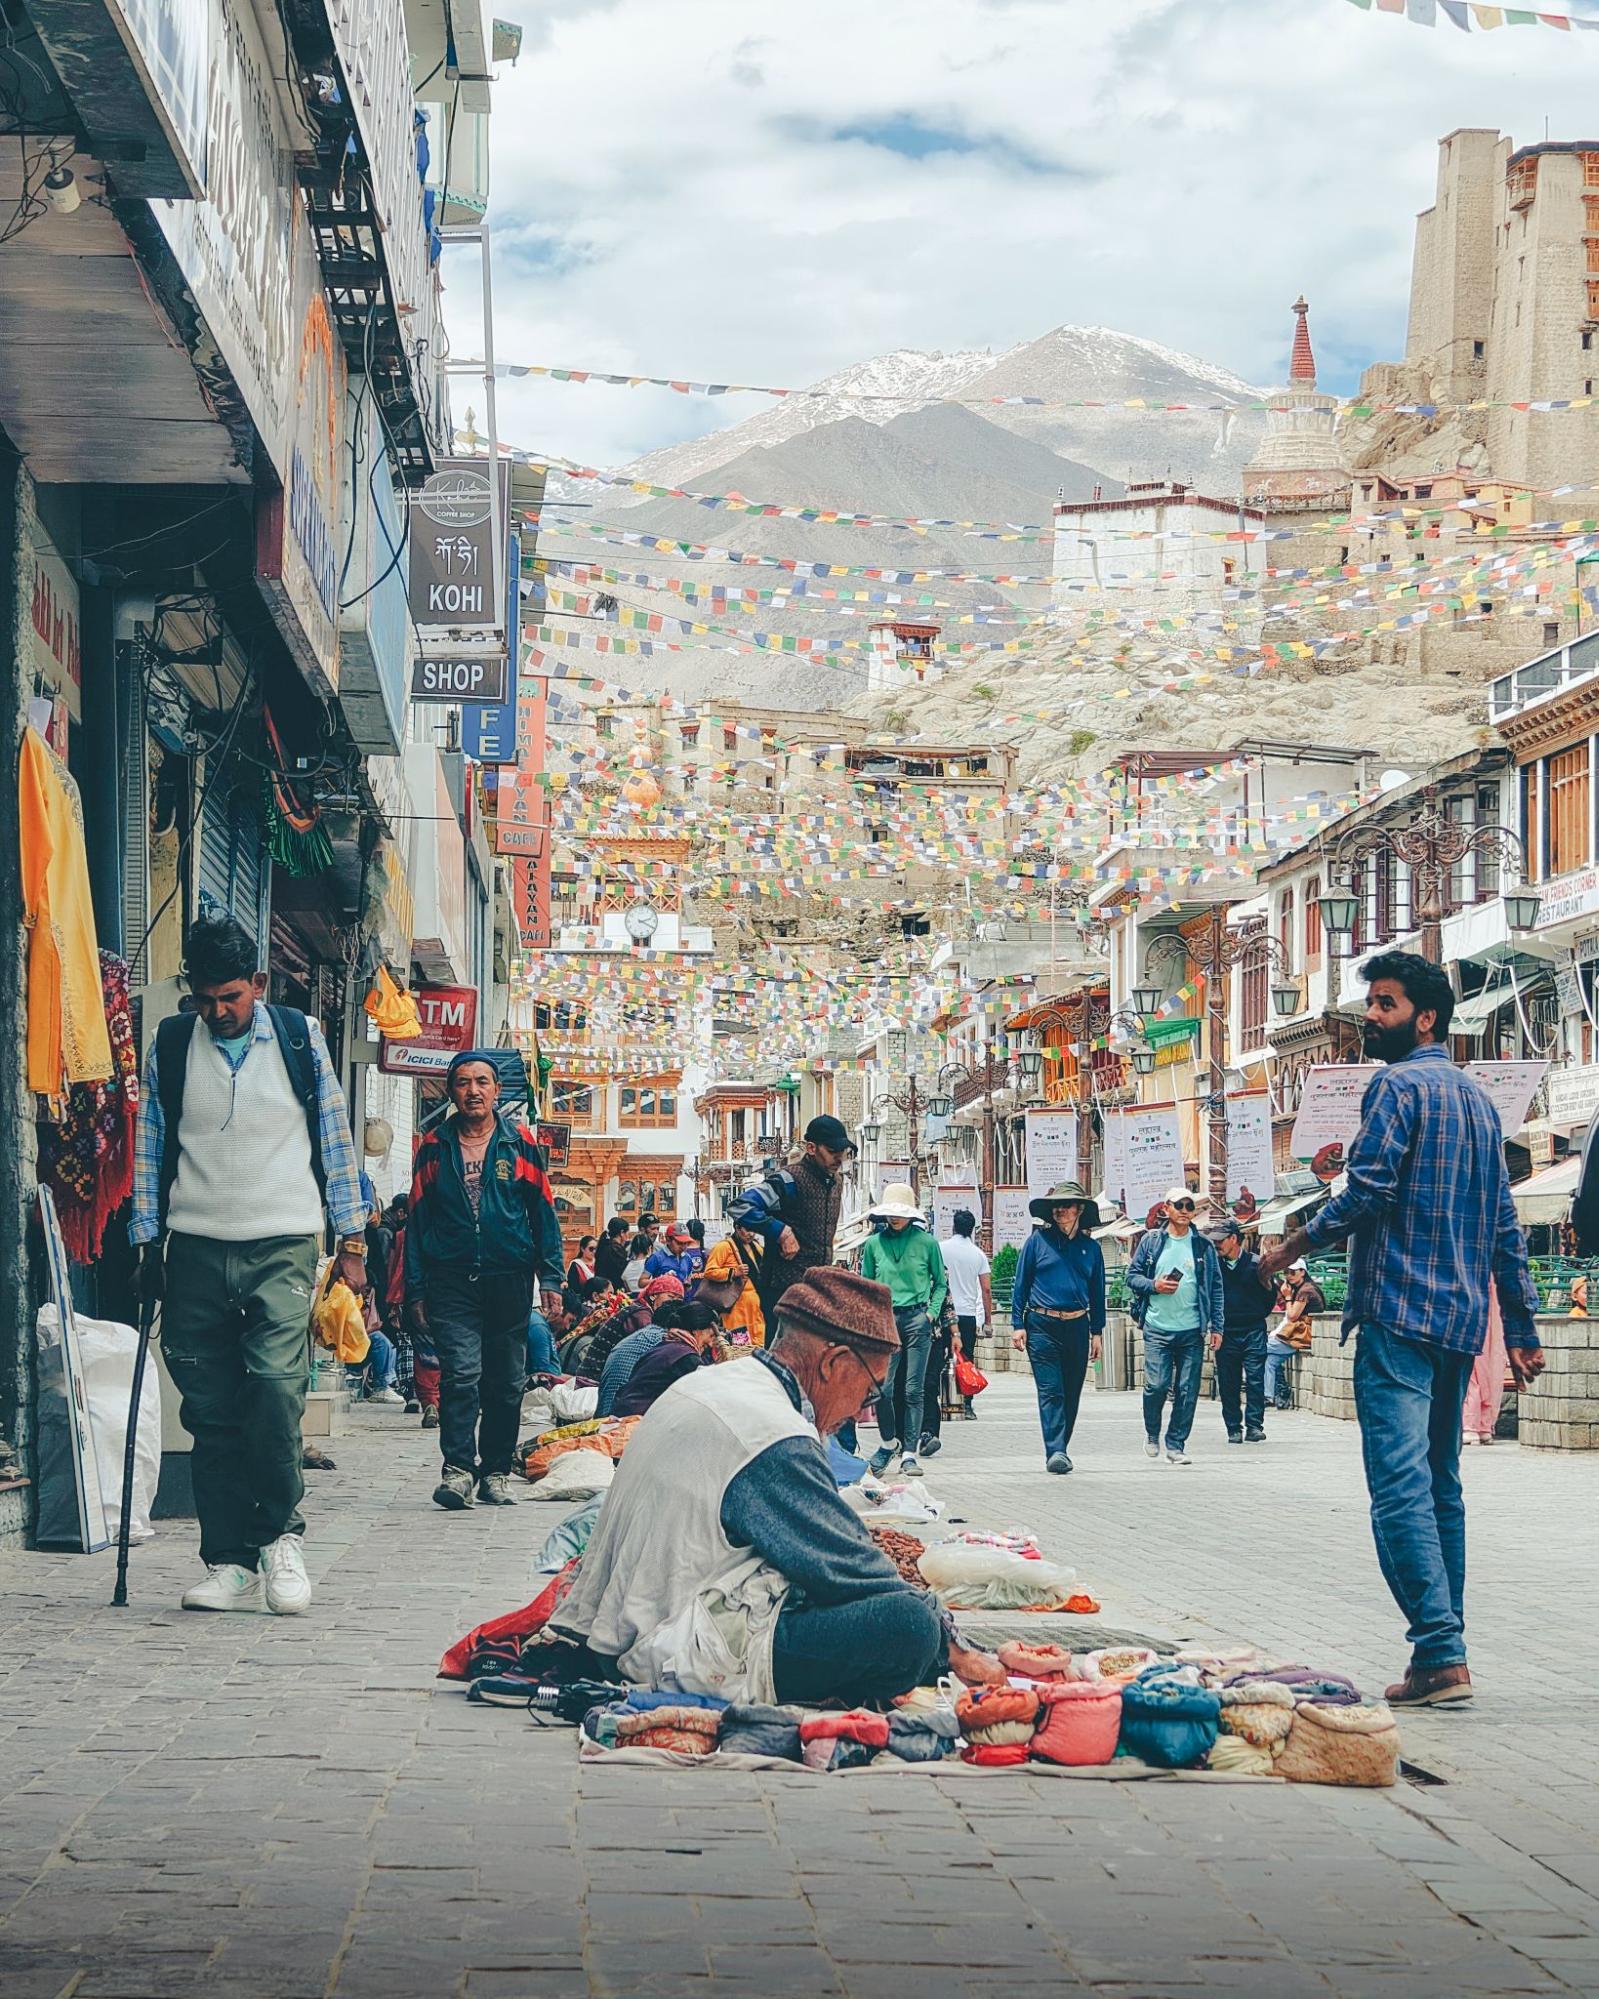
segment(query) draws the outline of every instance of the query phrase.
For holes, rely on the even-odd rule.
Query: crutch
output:
[[[135,1356],[125,1448],[117,1548],[117,1570],[112,1602],[112,1607],[126,1607],[128,1602],[127,1583],[136,1446],[142,1385],[157,1303],[151,1294],[141,1300],[139,1334]]]

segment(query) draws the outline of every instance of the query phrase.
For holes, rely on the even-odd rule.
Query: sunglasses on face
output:
[[[1197,1206],[1193,1200],[1177,1201],[1171,1205],[1175,1210],[1193,1212]]]

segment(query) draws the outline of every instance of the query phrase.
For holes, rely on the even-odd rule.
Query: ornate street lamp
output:
[[[1142,1020],[1146,1022],[1157,1015],[1161,1004],[1162,989],[1154,984],[1134,985],[1131,996],[1132,1011]]]
[[[1034,1048],[1020,1050],[1016,1058],[1019,1075],[1024,1083],[1036,1084],[1042,1073],[1043,1055],[1041,1050]]]
[[[1328,937],[1334,939],[1352,935],[1359,910],[1359,899],[1346,889],[1331,888],[1316,898],[1323,928]]]
[[[1300,1009],[1301,997],[1298,985],[1284,981],[1271,985],[1271,997],[1274,1010],[1278,1018],[1291,1019]]]
[[[1134,1071],[1141,1076],[1153,1073],[1157,1062],[1157,1051],[1146,1043],[1139,1042],[1130,1050],[1130,1058]]]
[[[1536,929],[1541,909],[1541,896],[1537,890],[1523,883],[1504,892],[1503,897],[1508,928],[1519,933]]]
[[[862,1124],[859,1128],[859,1133],[862,1140],[866,1145],[875,1146],[882,1136],[882,1125],[874,1120]]]

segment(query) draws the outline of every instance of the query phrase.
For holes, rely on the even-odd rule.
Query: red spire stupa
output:
[[[1302,294],[1295,302],[1292,309],[1297,318],[1292,348],[1289,381],[1291,385],[1304,385],[1313,389],[1316,385],[1316,367],[1308,327],[1308,304]]]

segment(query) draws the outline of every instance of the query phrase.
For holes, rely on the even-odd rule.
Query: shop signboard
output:
[[[263,498],[258,509],[257,570],[292,649],[326,693],[339,692],[339,519],[345,482],[344,423],[346,404],[346,363],[330,319],[308,225],[302,215],[295,221],[293,281],[297,342],[291,434],[283,491]]]
[[[420,986],[414,994],[422,1030],[420,1036],[404,1042],[383,1041],[378,1066],[384,1073],[442,1078],[454,1056],[475,1046],[478,996],[475,988],[455,986]]]
[[[205,0],[112,0],[112,14],[143,80],[152,105],[193,194],[200,195],[206,190],[208,159],[207,102],[211,15]]]
[[[411,698],[414,704],[502,703],[507,692],[508,666],[506,655],[486,652],[444,658],[421,654],[412,661]]]
[[[504,857],[537,857],[541,851],[546,834],[545,827],[498,819],[494,825],[493,848],[495,854]]]
[[[933,1190],[932,1205],[932,1228],[936,1240],[948,1241],[954,1234],[954,1214],[964,1208],[980,1216],[980,1201],[977,1189],[969,1184],[941,1184]]]
[[[1024,1150],[1026,1181],[1032,1196],[1042,1195],[1059,1182],[1076,1178],[1078,1133],[1076,1110],[1027,1109],[1024,1121],[1025,1145]]]
[[[1514,1137],[1524,1124],[1533,1098],[1550,1065],[1544,1060],[1513,1060],[1507,1061],[1477,1060],[1465,1065],[1467,1070],[1487,1091],[1499,1112],[1504,1135],[1508,1138]]]
[[[1004,1185],[993,1189],[993,1253],[1008,1245],[1020,1250],[1033,1231],[1033,1222],[1029,1212],[1029,1190],[1024,1186]]]
[[[297,202],[292,173],[293,151],[278,105],[279,84],[260,38],[253,9],[216,0],[172,0],[175,13],[205,15],[209,54],[206,105],[208,199],[152,202],[152,212],[243,397],[280,480],[287,481],[297,374],[293,290],[284,277],[294,268],[294,220]]]
[[[1550,1124],[1568,1131],[1585,1127],[1599,1108],[1599,1063],[1556,1067],[1551,1073],[1548,1086],[1548,1116]]]
[[[1543,931],[1599,913],[1599,867],[1591,865],[1538,884],[1540,899],[1537,929]]]
[[[81,720],[80,600],[77,582],[43,529],[35,522],[30,529],[31,565],[29,662],[30,678],[41,683],[63,699],[74,722]]]
[[[1359,1128],[1361,1099],[1378,1065],[1372,1064],[1316,1064],[1306,1073],[1289,1145],[1294,1159],[1309,1160],[1330,1144],[1347,1149]]]
[[[508,814],[502,809],[501,827],[522,825],[542,834],[547,826],[549,794],[539,782],[546,764],[548,727],[548,678],[522,675],[517,693],[519,767],[515,770]],[[522,946],[526,951],[549,947],[552,933],[551,842],[541,838],[532,853],[512,860],[512,908]]]
[[[491,704],[473,704],[463,707],[461,722],[463,751],[468,758],[487,766],[514,765],[518,762],[518,663],[520,640],[516,610],[520,571],[520,536],[510,536],[507,567],[509,599],[507,613],[508,656],[507,691],[504,700]]]
[[[425,646],[441,651],[460,649],[461,634],[505,645],[505,608],[498,589],[495,541],[496,516],[487,459],[460,458],[440,460],[438,468],[411,499],[409,522],[410,604]],[[498,518],[503,527],[509,512],[509,466],[502,464]],[[469,698],[503,700],[503,691],[493,696],[477,695]]]
[[[1129,1218],[1141,1218],[1173,1186],[1184,1181],[1184,1162],[1178,1107],[1175,1102],[1107,1110],[1104,1114],[1105,1151],[1107,1191],[1120,1202]]]
[[[1267,1090],[1229,1094],[1226,1103],[1227,1173],[1226,1200],[1234,1202],[1247,1192],[1259,1201],[1271,1198],[1275,1177],[1271,1106]]]

